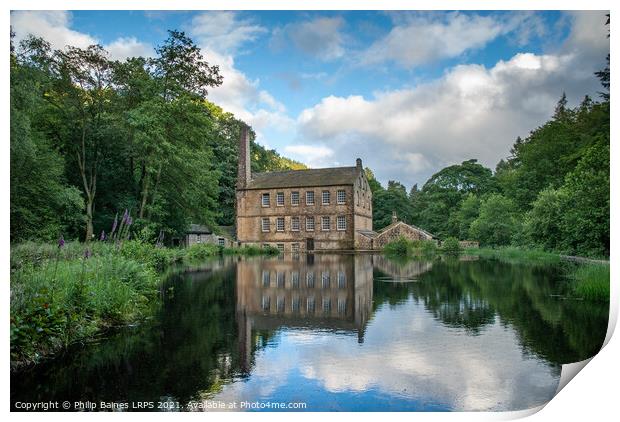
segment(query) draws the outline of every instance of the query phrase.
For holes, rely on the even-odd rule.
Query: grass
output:
[[[185,248],[164,248],[137,241],[126,241],[119,245],[106,242],[94,242],[87,245],[79,242],[67,242],[62,249],[56,245],[31,242],[16,245],[11,248],[11,368],[38,362],[73,343],[85,340],[110,327],[135,323],[150,315],[153,304],[157,303],[161,274],[174,264],[189,264],[222,254],[248,255],[277,254],[277,249],[252,247],[228,249],[209,244],[200,244]]]
[[[436,245],[433,241],[413,240],[409,240],[402,236],[397,239],[386,244],[383,251],[386,255],[394,257],[421,256],[427,256],[434,255],[438,250]]]
[[[475,255],[487,258],[496,258],[503,261],[512,262],[530,262],[553,263],[560,262],[561,258],[559,254],[544,251],[536,249],[526,249],[515,247],[500,247],[496,248],[469,248],[464,251],[470,255]]]
[[[608,302],[610,299],[610,266],[607,264],[580,264],[572,274],[573,282],[573,295],[587,300],[594,301]]]

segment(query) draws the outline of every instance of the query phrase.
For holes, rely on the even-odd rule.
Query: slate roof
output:
[[[252,179],[248,185],[247,189],[259,189],[282,188],[330,186],[339,185],[353,185],[358,177],[358,172],[357,167],[344,167],[313,169],[281,171],[275,172],[256,173],[252,174]]]
[[[407,224],[402,221],[398,221],[395,223],[393,223],[387,226],[380,230],[379,229],[378,235],[380,235],[390,230],[394,227],[400,224],[402,224],[410,227],[415,230],[419,231],[433,239],[439,239],[434,235],[414,225]]]
[[[190,224],[187,233],[198,234],[211,234],[212,230],[207,227],[203,225],[195,224]]]

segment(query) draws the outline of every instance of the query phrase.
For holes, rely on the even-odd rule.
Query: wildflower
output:
[[[129,215],[127,219],[127,226],[130,226],[131,225],[133,221],[131,216]]]
[[[87,259],[91,257],[92,255],[91,251],[88,249],[86,249],[84,254],[84,258]]]
[[[128,211],[126,208],[123,215],[122,223],[125,224],[127,224],[128,218],[129,216]]]
[[[111,233],[111,235],[113,235],[117,227],[118,223],[118,213],[116,213],[112,228]]]
[[[58,245],[58,246],[60,250],[63,246],[64,248],[65,243],[64,236],[61,235],[60,240],[59,238]]]
[[[106,235],[104,230],[102,230],[100,237],[100,241],[105,241],[106,239]]]

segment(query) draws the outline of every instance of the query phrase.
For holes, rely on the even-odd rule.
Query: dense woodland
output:
[[[99,46],[53,50],[44,39],[30,38],[11,48],[11,241],[50,240],[59,238],[91,239],[105,236],[117,214],[129,209],[134,220],[132,236],[151,241],[164,232],[167,239],[184,231],[190,222],[213,226],[233,224],[238,136],[242,122],[207,100],[208,89],[220,85],[225,77],[217,66],[209,64],[193,41],[182,32],[170,31],[168,39],[156,49],[156,58],[132,58],[122,62],[109,60],[106,51]],[[596,74],[605,89],[598,101],[586,96],[578,107],[569,109],[565,95],[560,98],[552,118],[522,139],[518,137],[508,157],[498,163],[495,172],[472,159],[437,171],[421,188],[416,185],[409,191],[396,180],[383,187],[366,168],[373,194],[375,230],[390,224],[392,211],[396,211],[401,219],[425,229],[442,238],[475,239],[488,246],[514,245],[591,256],[609,256],[609,160],[609,66]],[[300,164],[252,142],[252,170],[261,171],[304,168]]]
[[[155,58],[132,58],[122,62],[109,60],[107,52],[98,45],[83,49],[70,46],[63,50],[53,50],[44,39],[30,38],[11,48],[11,193],[11,241],[40,240],[101,238],[112,227],[115,217],[129,210],[133,220],[133,236],[152,241],[163,231],[167,239],[184,231],[190,222],[212,226],[233,224],[239,129],[244,123],[207,100],[208,89],[220,85],[225,77],[201,55],[200,49],[182,32],[170,31],[168,39],[157,48]],[[252,171],[262,171],[305,168],[301,165],[253,142],[254,136],[252,131]]]

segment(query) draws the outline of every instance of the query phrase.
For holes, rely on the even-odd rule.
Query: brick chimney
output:
[[[362,170],[362,162],[361,158],[357,158],[356,160],[356,164],[357,170]]]
[[[393,210],[392,215],[392,224],[394,224],[398,222],[398,218],[395,210],[394,212]]]
[[[250,139],[249,126],[242,124],[239,141],[238,175],[237,186],[238,189],[245,189],[248,185],[251,179],[250,143]]]

